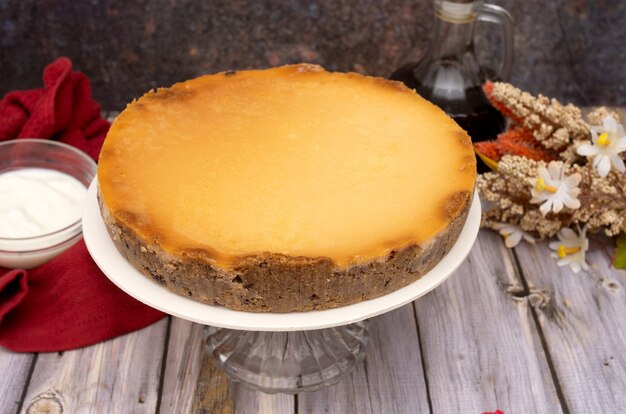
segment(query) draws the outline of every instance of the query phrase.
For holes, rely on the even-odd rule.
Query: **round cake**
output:
[[[315,65],[299,64],[263,70],[228,72],[204,76],[149,93],[128,105],[111,126],[100,155],[98,171],[100,209],[108,230],[119,252],[143,274],[175,292],[202,302],[253,312],[285,312],[332,308],[380,296],[412,283],[428,271],[451,249],[463,226],[472,200],[476,175],[474,152],[468,135],[445,113],[400,83],[352,73],[330,73]]]

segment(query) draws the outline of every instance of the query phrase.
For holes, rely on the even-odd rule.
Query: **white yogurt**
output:
[[[56,232],[70,226],[81,218],[87,188],[72,176],[55,170],[39,168],[24,168],[0,174],[0,250],[23,252],[44,249],[57,246],[49,251],[34,254],[23,254],[17,263],[7,263],[4,254],[0,254],[0,265],[26,268],[35,266],[61,252],[71,245],[59,245],[71,238],[73,231],[64,231],[38,239],[36,237]],[[14,241],[5,239],[21,239],[35,237],[35,239]]]
[[[81,218],[86,189],[78,180],[71,176],[54,170],[37,168],[25,168],[0,174],[0,238],[22,238],[39,236],[60,230],[74,223]]]

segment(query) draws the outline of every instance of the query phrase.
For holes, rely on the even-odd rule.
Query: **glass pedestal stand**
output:
[[[241,383],[245,387],[267,393],[296,393],[304,391],[313,391],[333,384],[349,373],[364,359],[369,337],[368,329],[369,321],[365,321],[326,329],[304,331],[276,332],[241,331],[209,326],[205,327],[205,342],[207,351],[213,356],[216,365],[225,371],[230,380]]]

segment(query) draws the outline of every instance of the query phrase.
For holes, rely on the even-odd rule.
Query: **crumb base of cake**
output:
[[[473,192],[459,192],[449,199],[441,209],[450,221],[446,229],[424,243],[405,245],[392,250],[383,257],[360,264],[339,267],[331,259],[323,257],[296,257],[273,253],[265,253],[240,257],[228,268],[220,267],[202,252],[196,251],[173,255],[160,248],[157,243],[149,243],[141,239],[135,232],[113,216],[98,196],[101,213],[108,232],[120,254],[144,275],[173,292],[207,304],[224,306],[230,309],[251,312],[274,312],[278,313],[330,309],[378,297],[404,287],[417,280],[433,268],[450,250],[458,238],[464,225],[472,202]]]

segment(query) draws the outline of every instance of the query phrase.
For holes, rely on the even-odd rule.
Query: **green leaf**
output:
[[[626,233],[622,233],[617,239],[616,243],[616,247],[614,261],[613,263],[615,268],[622,269],[626,269]]]

